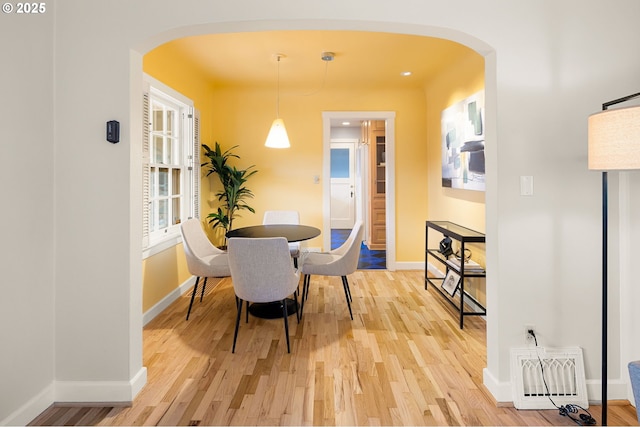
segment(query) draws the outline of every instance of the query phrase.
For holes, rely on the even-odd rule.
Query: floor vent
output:
[[[511,349],[511,378],[513,386],[514,406],[518,409],[556,409],[550,399],[558,406],[569,404],[578,405],[586,409],[588,405],[582,350],[578,347],[549,349],[539,348]]]

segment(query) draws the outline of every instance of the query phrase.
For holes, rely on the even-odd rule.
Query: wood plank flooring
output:
[[[196,301],[189,321],[184,321],[190,296],[184,295],[144,328],[144,364],[148,369],[148,382],[130,407],[96,407],[52,406],[29,425],[413,425],[575,425],[572,421],[553,411],[519,411],[511,407],[498,407],[482,384],[482,370],[486,365],[486,339],[484,319],[467,317],[463,331],[458,328],[458,317],[435,290],[424,291],[424,272],[363,270],[350,275],[354,321],[350,320],[340,278],[312,276],[310,294],[300,324],[290,315],[291,354],[287,354],[282,319],[268,320],[250,317],[247,324],[242,320],[235,354],[231,353],[235,315],[235,302],[231,279],[222,279],[215,288],[210,286],[202,303]],[[610,425],[637,425],[635,409],[628,404],[610,403],[608,420]],[[591,413],[600,421],[600,406],[590,406]]]

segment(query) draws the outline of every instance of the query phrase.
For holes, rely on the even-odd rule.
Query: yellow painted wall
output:
[[[470,52],[468,56],[444,73],[440,74],[426,89],[427,109],[428,141],[427,157],[428,185],[427,220],[448,220],[481,232],[485,232],[485,192],[456,189],[442,187],[441,156],[442,141],[440,128],[441,114],[443,110],[477,92],[484,89],[484,58],[474,52]],[[470,282],[469,290],[482,304],[486,302],[485,289],[482,283]],[[485,250],[484,245],[470,246],[473,259],[484,266],[485,258]],[[435,248],[442,237],[437,233],[432,233],[430,237],[429,248]]]
[[[485,232],[485,192],[445,188],[441,184],[441,135],[440,131],[441,115],[442,111],[452,105],[477,92],[484,89],[484,58],[473,51],[466,58],[437,77],[426,89],[427,108],[428,148],[427,166],[428,172],[428,219],[435,220],[449,220],[481,232]]]
[[[211,86],[207,80],[169,43],[148,53],[143,59],[143,71],[194,101],[195,107],[202,112],[211,110]],[[163,251],[142,261],[143,281],[143,312],[147,311],[180,285],[191,277],[186,264],[186,260],[181,244]],[[201,135],[211,131],[210,115],[205,114],[201,115]],[[208,212],[207,208],[201,205],[201,211]],[[204,182],[202,188],[207,187],[207,182]]]
[[[416,229],[421,227],[426,209],[426,127],[424,121],[426,106],[423,92],[417,90],[393,91],[383,90],[366,92],[325,90],[312,96],[301,96],[296,92],[281,91],[280,115],[285,122],[292,147],[283,151],[264,148],[264,140],[274,117],[274,91],[247,88],[218,90],[215,94],[213,114],[214,132],[210,142],[217,141],[226,146],[239,145],[237,152],[241,158],[238,163],[242,168],[254,164],[259,171],[250,181],[250,187],[256,196],[251,204],[256,210],[256,214],[246,213],[237,222],[238,226],[259,223],[265,210],[291,208],[299,211],[303,223],[322,228],[322,185],[313,183],[313,175],[322,176],[322,111],[346,111],[387,110],[396,112],[396,134],[397,182],[396,187],[397,207],[398,261],[413,261],[421,259],[420,251],[424,251],[422,239],[416,237]],[[318,237],[306,243],[312,247],[322,247],[322,238]],[[208,194],[209,200],[214,199],[213,194]]]
[[[462,64],[442,78],[448,88],[431,87],[425,92],[421,90],[390,90],[383,88],[374,91],[334,90],[327,88],[311,96],[302,96],[305,92],[280,88],[280,116],[284,119],[292,146],[284,151],[264,148],[264,140],[275,114],[275,93],[273,88],[213,88],[180,53],[171,43],[147,53],[144,58],[144,71],[193,100],[201,115],[201,143],[213,146],[216,141],[225,149],[238,145],[234,152],[241,157],[232,161],[239,169],[254,165],[258,171],[247,184],[256,197],[248,202],[257,212],[242,211],[234,226],[240,226],[260,223],[265,209],[298,209],[304,224],[322,227],[322,185],[313,183],[314,175],[322,176],[322,111],[394,111],[396,115],[396,204],[397,262],[415,262],[424,260],[424,221],[434,214],[450,217],[445,211],[427,206],[428,194],[435,195],[435,205],[450,197],[432,186],[440,184],[439,152],[435,153],[430,141],[439,141],[439,111],[459,94],[461,99],[474,91],[483,86],[482,59]],[[143,261],[143,311],[150,308],[189,277],[181,248],[179,246]],[[221,244],[220,235],[215,235],[206,222],[206,215],[219,205],[214,195],[220,186],[216,177],[202,178],[201,218],[211,240]],[[446,91],[456,91],[471,77],[480,85],[465,83],[463,91],[452,96]],[[318,237],[305,243],[311,247],[322,247],[322,238]],[[480,211],[484,214],[484,199],[470,203],[482,204]],[[484,228],[484,215],[480,220]],[[447,205],[457,205],[446,200]]]

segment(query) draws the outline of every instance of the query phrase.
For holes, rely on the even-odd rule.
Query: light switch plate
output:
[[[533,176],[521,176],[520,179],[520,195],[523,196],[532,196],[534,191],[533,188]]]

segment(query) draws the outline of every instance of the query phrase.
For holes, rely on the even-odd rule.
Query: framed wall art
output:
[[[485,191],[484,120],[484,91],[481,91],[443,110],[441,118],[442,150],[442,186],[452,188]]]

